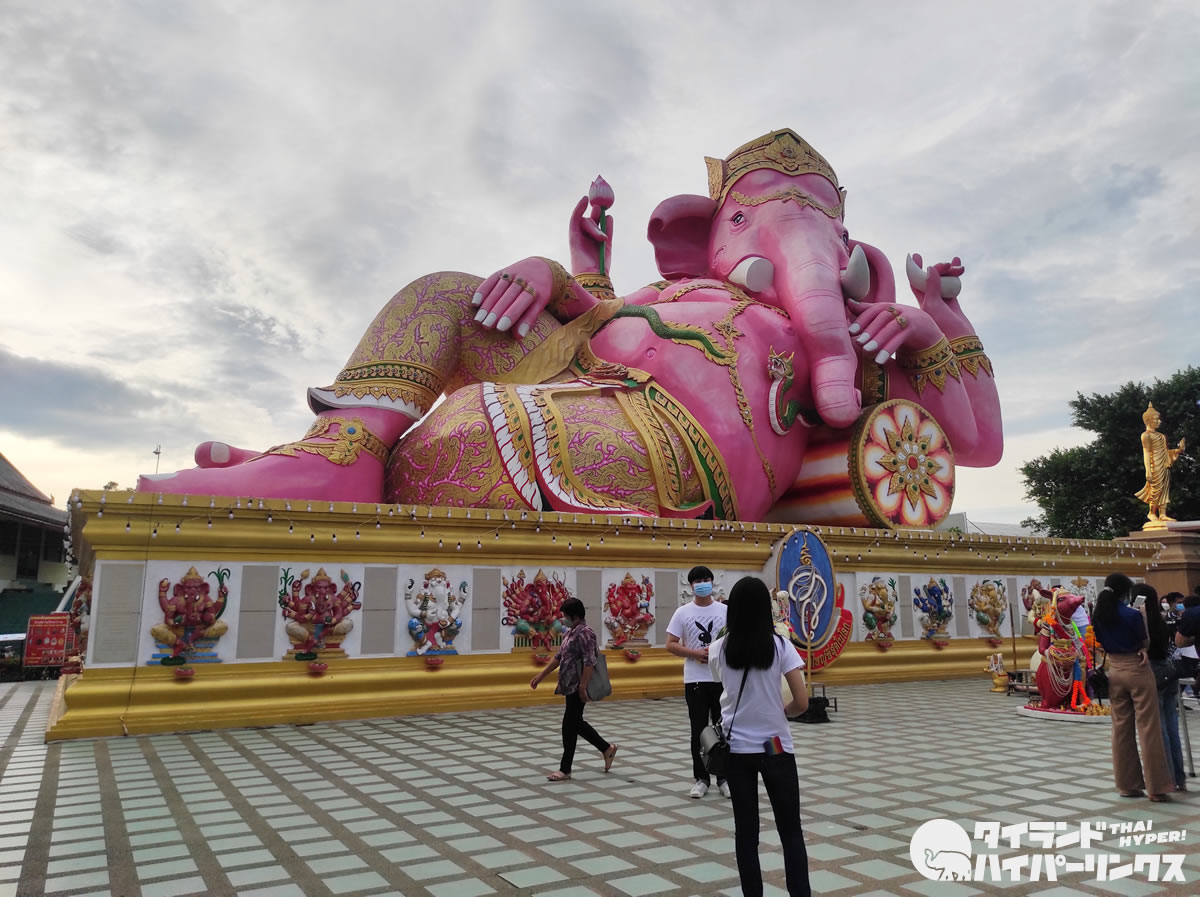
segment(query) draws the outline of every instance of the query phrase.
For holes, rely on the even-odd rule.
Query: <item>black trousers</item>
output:
[[[610,746],[583,717],[585,705],[576,692],[565,696],[565,710],[562,722],[563,753],[560,765],[560,771],[570,776],[578,737],[581,734],[587,741],[603,753],[607,751]]]
[[[711,778],[701,759],[699,735],[708,724],[718,725],[721,720],[720,700],[723,689],[721,683],[713,682],[685,683],[685,698],[688,710],[691,734],[690,743],[693,762],[693,778],[711,785]]]
[[[761,774],[772,808],[783,851],[788,897],[810,897],[808,861],[801,825],[798,780],[794,756],[790,754],[768,755],[764,753],[743,754],[731,753],[727,773],[735,822],[735,850],[743,897],[762,897],[763,887],[758,851],[759,829],[758,779]]]

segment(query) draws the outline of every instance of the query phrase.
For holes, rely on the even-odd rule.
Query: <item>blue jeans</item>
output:
[[[1175,683],[1158,693],[1160,722],[1165,749],[1171,765],[1175,784],[1178,788],[1186,783],[1179,730],[1178,707],[1179,684]]]

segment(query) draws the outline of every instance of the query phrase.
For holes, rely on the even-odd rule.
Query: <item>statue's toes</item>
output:
[[[243,463],[260,454],[259,452],[234,447],[222,442],[208,441],[197,446],[194,455],[194,459],[198,467],[203,468],[226,467]]]

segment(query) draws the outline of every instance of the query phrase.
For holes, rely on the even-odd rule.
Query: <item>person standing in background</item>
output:
[[[676,610],[667,626],[666,648],[671,654],[684,658],[684,683],[691,735],[690,739],[694,783],[688,795],[696,799],[702,798],[711,786],[711,777],[703,763],[700,752],[700,733],[708,724],[719,725],[721,720],[720,702],[722,691],[721,683],[714,681],[708,662],[710,645],[724,626],[726,619],[726,606],[713,599],[713,572],[705,566],[696,566],[689,571],[688,580],[693,592],[693,600]],[[720,792],[727,799],[730,795],[729,787],[723,779],[717,779]]]

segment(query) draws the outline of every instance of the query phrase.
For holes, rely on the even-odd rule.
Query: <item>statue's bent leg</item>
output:
[[[138,490],[176,493],[356,501],[380,501],[386,458],[398,438],[431,408],[448,384],[456,385],[506,373],[560,325],[548,313],[541,314],[525,337],[483,330],[474,321],[475,309],[470,300],[482,279],[462,273],[443,272],[422,277],[398,292],[377,315],[341,372],[330,386],[309,389],[309,404],[318,416],[302,439],[255,454],[208,442],[197,450],[198,469],[139,478]]]

